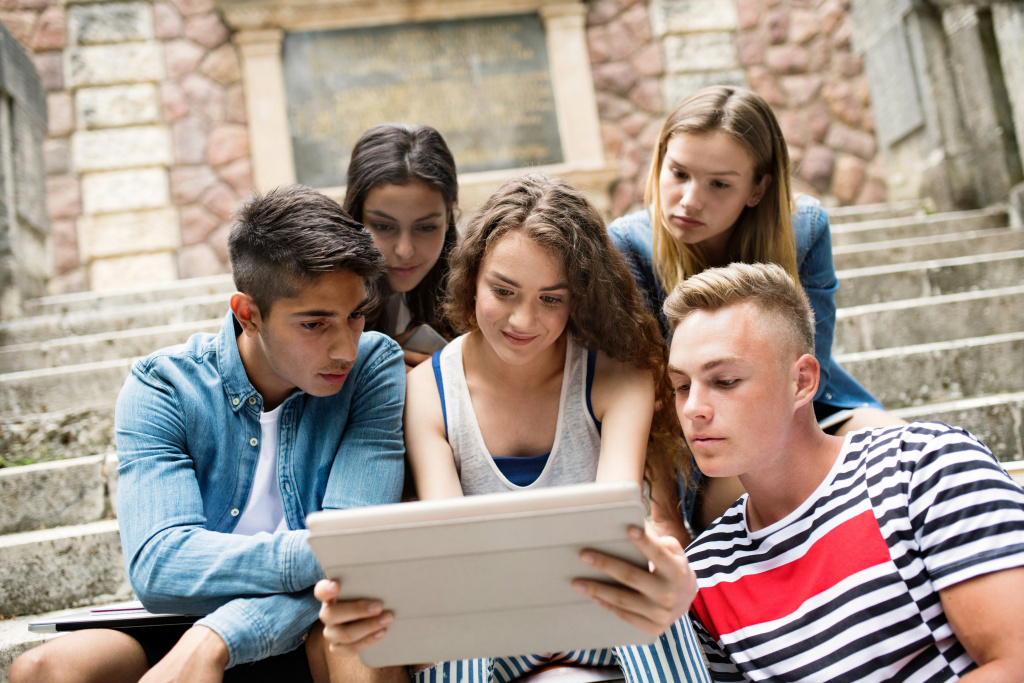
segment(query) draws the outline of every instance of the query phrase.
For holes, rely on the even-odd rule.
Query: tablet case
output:
[[[619,645],[652,643],[657,640],[572,590],[571,581],[579,576],[611,582],[611,578],[579,561],[579,552],[587,547],[646,567],[647,561],[627,537],[628,527],[644,525],[644,511],[637,483],[619,482],[562,487],[434,501],[426,501],[313,513],[307,519],[311,545],[328,577],[341,580],[341,599],[378,598],[396,617],[385,638],[363,650],[359,658],[370,667],[602,648]]]

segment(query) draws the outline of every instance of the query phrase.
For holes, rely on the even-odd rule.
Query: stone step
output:
[[[0,347],[0,373],[18,372],[86,363],[144,356],[158,349],[185,342],[191,334],[199,332],[219,332],[224,320],[219,317],[207,320],[89,335],[82,335]]]
[[[890,410],[907,407],[1024,390],[1024,331],[1015,333],[924,344],[835,356],[842,366]]]
[[[833,353],[841,354],[944,341],[966,337],[978,337],[1020,331],[1024,331],[1024,284],[1013,287],[965,292],[844,308],[837,311],[833,347]]]
[[[1019,483],[1024,480],[1024,444],[1024,391],[968,398],[891,410],[891,413],[906,420],[935,420],[964,427],[987,445],[1001,461],[1012,461],[1015,466],[1014,473]]]
[[[832,241],[833,247],[910,238],[957,232],[963,232],[1008,227],[1009,219],[1005,206],[987,209],[971,211],[951,212],[926,216],[916,216],[866,221],[836,226],[832,231]]]
[[[4,616],[18,616],[102,602],[130,599],[131,593],[125,572],[117,520],[106,520],[83,524],[0,536],[0,603]]]
[[[0,414],[0,466],[18,465],[90,456],[94,454],[108,452],[114,450],[114,432],[113,428],[114,404],[108,402],[103,406],[91,408],[78,407],[68,411],[18,415]]]
[[[28,623],[41,619],[68,615],[82,610],[79,607],[47,613],[0,620],[0,683],[9,683],[9,672],[14,659],[24,652],[63,634],[34,633],[28,630]]]
[[[840,283],[835,302],[839,308],[956,293],[974,290],[1010,287],[1024,282],[1024,249],[1002,253],[975,255],[907,264],[902,263],[841,271],[837,272]]]
[[[96,521],[112,516],[113,508],[108,499],[108,474],[116,475],[116,457],[102,454],[66,460],[0,469],[0,534],[6,534]]]
[[[205,321],[223,316],[228,310],[228,297],[223,294],[213,294],[183,299],[167,300],[128,306],[78,310],[63,314],[51,314],[13,320],[0,325],[0,346],[37,343],[47,340],[80,335],[91,335],[126,330]]]
[[[1005,228],[995,228],[986,230],[962,232],[863,244],[833,247],[833,259],[836,270],[843,270],[893,264],[951,258],[959,256],[1005,252],[1024,249],[1024,231]]]
[[[864,221],[913,216],[922,216],[934,213],[934,208],[929,200],[904,200],[895,202],[827,208],[830,224],[837,225]]]
[[[134,359],[118,359],[63,367],[12,373],[0,375],[0,412],[6,416],[13,416],[80,409],[91,407],[113,406]]]
[[[197,278],[185,279],[173,282],[94,292],[81,292],[45,297],[29,300],[24,303],[24,311],[26,316],[65,314],[70,312],[111,307],[129,306],[173,299],[177,300],[193,298],[216,294],[232,294],[235,288],[230,274]]]

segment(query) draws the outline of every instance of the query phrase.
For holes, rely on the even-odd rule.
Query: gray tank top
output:
[[[439,359],[435,367],[439,387],[443,392],[442,400],[448,440],[452,448],[464,495],[471,495],[583,483],[595,481],[600,450],[600,435],[588,404],[587,368],[588,352],[568,337],[555,438],[546,465],[538,478],[528,486],[520,487],[509,481],[498,469],[486,447],[469,394],[462,359],[464,335],[455,339],[439,352]]]

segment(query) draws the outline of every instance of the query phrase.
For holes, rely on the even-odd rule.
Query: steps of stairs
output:
[[[112,508],[108,500],[108,474],[110,466],[116,469],[116,458],[104,454],[12,468],[0,469],[0,535],[97,521],[107,517]]]
[[[67,411],[86,406],[113,405],[134,359],[128,358],[87,363],[79,365],[11,373],[0,376],[0,413],[10,416],[57,411]]]
[[[874,266],[949,258],[969,253],[976,254],[1002,252],[1024,249],[1024,231],[1004,228],[954,233],[863,244],[840,246],[833,249],[834,268],[841,270]]]
[[[4,570],[0,575],[0,608],[5,616],[33,614],[74,606],[86,605],[99,602],[129,599],[131,593],[125,572],[117,520],[104,520],[76,525],[0,536],[0,553]]]
[[[890,218],[838,225],[831,230],[833,247],[936,235],[1008,227],[1009,219],[1005,206],[979,210],[954,212],[923,216]]]
[[[1024,249],[1001,253],[973,255],[913,263],[902,263],[839,271],[837,275],[840,285],[836,295],[836,304],[839,308],[986,289],[1014,286],[1024,282]]]
[[[192,333],[203,332],[217,333],[220,329],[224,319],[219,317],[209,320],[93,334],[11,345],[0,347],[0,373],[20,372],[102,361],[144,356],[157,349],[185,342]]]
[[[830,221],[834,225],[864,221],[911,216],[924,216],[934,212],[932,204],[927,200],[919,200],[915,199],[884,203],[864,205],[854,205],[842,207],[831,207],[827,209]]]
[[[0,414],[0,467],[25,460],[41,462],[89,456],[110,451],[114,448],[113,418],[114,406],[108,402],[100,406],[77,406],[73,410],[19,415]]]
[[[833,352],[839,354],[951,340],[965,335],[984,336],[1024,330],[1024,284],[1011,287],[963,292],[844,308],[837,311]]]
[[[1024,454],[1024,391],[961,399],[938,403],[894,409],[890,413],[909,421],[926,419],[940,421],[953,425],[962,426],[987,445],[1001,461],[1016,461],[1016,480],[1024,486]]]
[[[222,293],[181,299],[168,300],[118,307],[74,311],[64,314],[52,314],[12,320],[0,325],[0,344],[5,345],[37,343],[48,340],[79,335],[91,335],[125,330],[204,321],[223,317],[228,309],[227,297]]]
[[[857,353],[837,355],[835,359],[889,409],[1011,392],[1024,388],[1024,331],[1008,334],[938,342]]]
[[[168,300],[188,299],[217,294],[222,295],[234,292],[235,288],[230,274],[198,278],[185,279],[174,282],[95,292],[90,291],[51,296],[26,301],[24,305],[25,316],[59,315],[77,311],[95,310],[101,308],[129,306]]]

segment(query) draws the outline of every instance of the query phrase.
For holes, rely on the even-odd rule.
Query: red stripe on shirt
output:
[[[800,557],[784,565],[729,582],[721,582],[713,586],[700,588],[691,609],[714,639],[747,627],[781,618],[793,613],[809,599],[831,588],[862,570],[890,561],[889,550],[871,510],[867,510],[839,525],[819,539]]]

